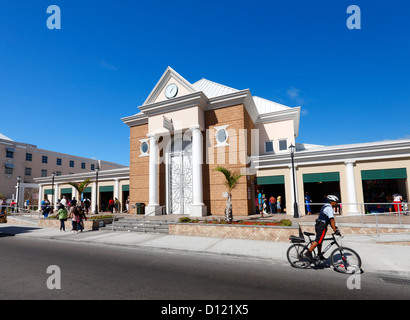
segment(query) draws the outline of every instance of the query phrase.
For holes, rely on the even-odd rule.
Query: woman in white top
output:
[[[393,196],[393,200],[394,204],[395,212],[399,214],[401,213],[401,206],[402,196],[399,194],[394,194]]]

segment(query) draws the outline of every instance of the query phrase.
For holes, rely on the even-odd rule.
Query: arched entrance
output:
[[[171,146],[168,153],[167,178],[167,210],[168,214],[190,214],[190,208],[192,203],[193,197],[192,170],[192,145],[191,141],[186,141],[179,139],[172,142]]]

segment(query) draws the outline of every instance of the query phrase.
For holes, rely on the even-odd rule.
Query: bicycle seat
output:
[[[313,236],[316,234],[308,232],[304,232],[305,235],[308,236]]]
[[[291,235],[289,238],[289,240],[293,243],[301,243],[305,242],[305,239],[297,236]]]

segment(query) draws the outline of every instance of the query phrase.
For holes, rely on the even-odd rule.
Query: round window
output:
[[[221,129],[217,131],[216,138],[219,143],[223,143],[226,142],[227,138],[228,138],[227,133],[225,129]]]
[[[141,145],[140,149],[143,154],[146,154],[148,152],[149,148],[149,146],[147,142],[145,141],[141,143]]]

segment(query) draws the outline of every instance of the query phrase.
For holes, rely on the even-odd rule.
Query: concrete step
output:
[[[137,219],[123,218],[116,221],[112,224],[106,226],[100,229],[117,231],[138,232],[142,232],[149,233],[147,232],[162,233],[168,233],[169,231],[168,225],[168,221],[164,220],[149,220]]]

